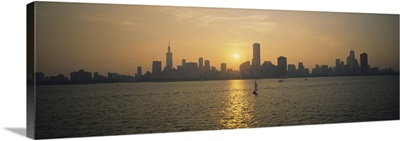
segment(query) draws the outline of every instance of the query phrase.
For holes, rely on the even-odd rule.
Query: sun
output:
[[[236,59],[240,57],[239,54],[235,53],[234,55],[233,53],[233,57]]]

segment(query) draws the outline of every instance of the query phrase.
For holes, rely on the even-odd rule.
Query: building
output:
[[[342,66],[341,61],[340,59],[336,59],[335,61],[335,65],[336,71],[335,69],[335,74],[340,75],[338,74],[342,74],[343,68],[345,66]]]
[[[312,69],[312,75],[314,76],[318,76],[322,74],[320,72],[321,68],[318,64],[317,64],[316,63],[315,68]]]
[[[273,62],[269,61],[264,61],[264,62],[261,67],[261,75],[265,77],[271,78],[272,77],[276,77],[276,66],[271,63]]]
[[[204,65],[205,70],[209,71],[210,69],[211,71],[210,61],[209,60],[205,60],[204,62],[205,66]]]
[[[368,74],[369,72],[368,57],[369,56],[365,53],[361,53],[363,54],[360,54],[360,70],[362,74]]]
[[[170,49],[170,43],[168,43],[168,52],[166,54],[166,65],[165,70],[167,71],[171,71],[173,67],[172,53]]]
[[[198,60],[198,63],[199,67],[198,65],[199,70],[202,70],[204,66],[203,65],[203,58],[201,56]]]
[[[252,76],[251,75],[251,68],[250,61],[246,61],[246,62],[241,63],[239,68],[240,74],[240,76],[244,78]]]
[[[70,80],[73,81],[90,81],[92,78],[92,73],[90,72],[88,72],[83,69],[81,69],[81,70],[73,72],[70,73]]]
[[[98,73],[100,72],[94,72],[93,74],[93,78],[92,79],[97,81],[100,80],[105,80],[108,78],[102,75]]]
[[[255,76],[259,76],[260,74],[260,44],[258,43],[254,43],[253,46],[253,57],[252,61],[253,75]]]
[[[288,64],[288,69],[287,74],[290,76],[295,76],[297,72],[296,68],[294,64]]]
[[[188,78],[196,78],[198,75],[197,76],[198,72],[198,64],[194,62],[188,62],[188,64],[187,62],[185,66],[186,68],[185,73],[185,77]]]
[[[59,74],[55,76],[55,81],[61,82],[65,82],[68,81],[68,78],[66,77],[62,74]]]
[[[107,76],[109,80],[119,80],[120,78],[120,74],[118,73],[108,72]]]
[[[161,76],[161,68],[162,64],[161,61],[153,61],[152,66],[152,74],[153,78],[160,78]]]
[[[303,62],[299,62],[298,64],[298,68],[296,76],[306,76],[305,68],[303,64]]]
[[[137,76],[140,77],[142,76],[142,68],[143,67],[139,66],[137,68]]]
[[[358,60],[356,59],[354,54],[355,54],[353,49],[352,51],[351,49],[350,54],[347,58],[348,74],[354,74],[358,72],[359,71],[359,67]]]
[[[182,68],[182,71],[185,71],[186,65],[186,59],[182,59],[182,66],[181,64]]]
[[[224,72],[228,71],[227,70],[227,64],[225,63],[221,63],[221,70],[219,71]]]
[[[330,70],[328,65],[321,65],[321,70],[320,71],[321,75],[324,75],[325,76],[330,74]]]
[[[278,60],[278,66],[277,64],[278,70],[278,76],[282,76],[286,75],[287,69],[287,58],[283,56],[279,56],[277,60]]]

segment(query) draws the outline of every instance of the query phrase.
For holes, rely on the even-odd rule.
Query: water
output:
[[[257,96],[252,95],[255,80],[237,80],[177,82],[145,83],[131,83],[83,85],[37,86],[37,102],[36,137],[41,138],[72,137],[106,135],[165,132],[204,130],[261,127],[330,123],[399,119],[399,75],[393,76],[368,76],[308,78],[307,82],[302,78],[287,78],[282,82],[278,82],[279,79],[265,79],[257,80],[259,91]]]

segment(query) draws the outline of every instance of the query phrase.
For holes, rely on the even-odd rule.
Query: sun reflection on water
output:
[[[252,99],[254,96],[248,93],[247,90],[248,89],[245,84],[243,80],[233,80],[229,82],[229,87],[228,85],[229,90],[228,97],[227,95],[228,100],[226,103],[226,108],[221,111],[222,115],[223,113],[223,117],[220,121],[220,124],[225,128],[231,129],[234,128],[244,128],[253,127],[257,123],[254,119],[253,110],[253,104]]]

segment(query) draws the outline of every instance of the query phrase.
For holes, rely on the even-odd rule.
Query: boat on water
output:
[[[258,89],[258,85],[256,80],[255,82],[253,94],[255,95],[259,94],[257,93]]]

